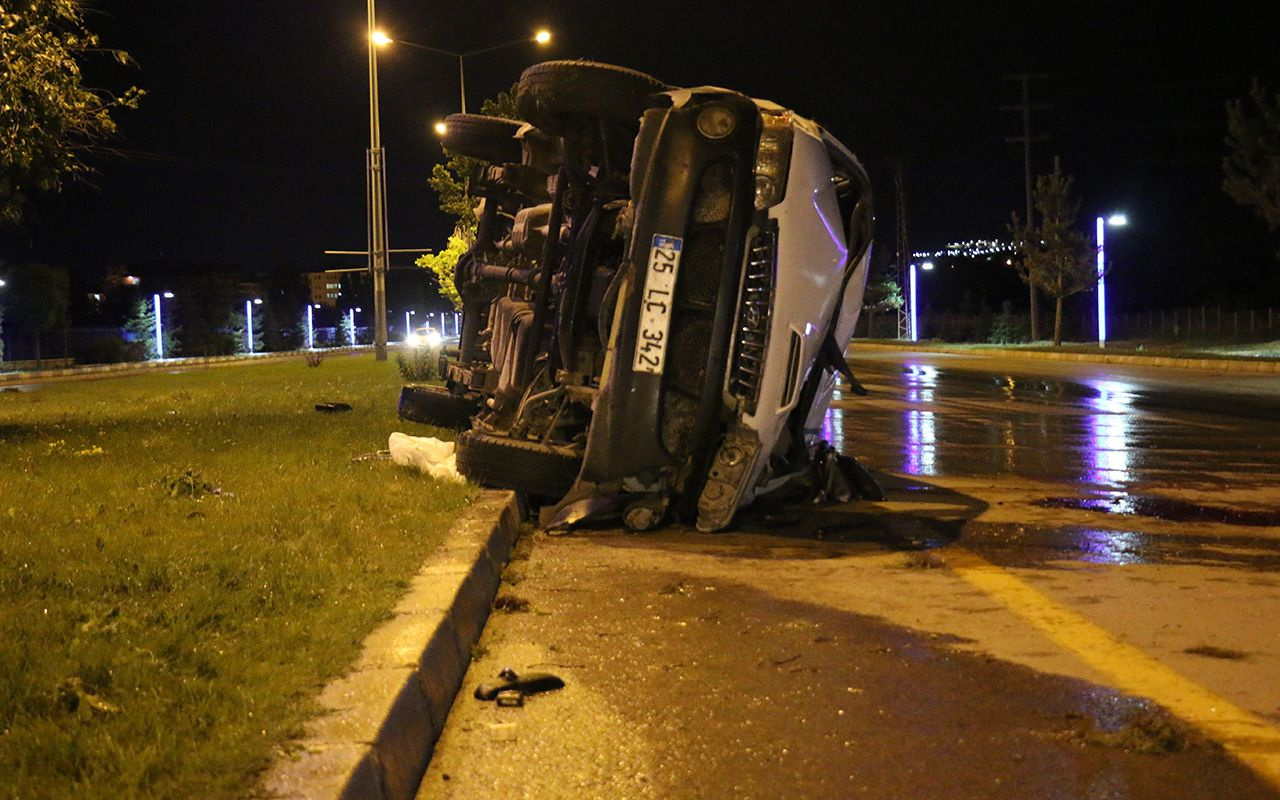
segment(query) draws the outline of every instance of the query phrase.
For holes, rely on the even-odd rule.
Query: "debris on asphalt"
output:
[[[454,443],[443,441],[434,437],[417,437],[394,431],[389,437],[388,448],[392,461],[401,466],[414,468],[437,479],[464,482],[465,480],[457,470]]]
[[[315,404],[315,410],[321,412],[327,413],[348,412],[352,410],[352,406],[346,403],[340,402],[323,402]]]
[[[501,594],[494,600],[494,610],[510,613],[526,612],[529,610],[530,604],[528,600],[511,594]]]
[[[474,698],[484,701],[496,701],[499,706],[522,706],[526,696],[563,688],[565,684],[559,677],[549,673],[531,672],[520,675],[510,668],[504,668],[499,674],[500,683],[482,683],[475,689]]]

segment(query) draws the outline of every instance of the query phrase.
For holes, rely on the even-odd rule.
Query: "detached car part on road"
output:
[[[520,78],[515,101],[525,122],[473,115],[450,116],[443,144],[450,152],[482,160],[468,186],[478,200],[476,245],[458,262],[455,281],[464,305],[458,355],[442,364],[448,389],[439,393],[442,414],[477,408],[457,445],[458,470],[481,484],[519,490],[544,503],[544,521],[562,525],[600,512],[621,513],[629,528],[649,528],[674,514],[708,531],[726,527],[738,508],[763,495],[807,482],[821,492],[814,464],[833,469],[838,459],[817,435],[840,374],[849,372],[842,355],[860,311],[869,258],[872,216],[869,180],[856,157],[819,125],[771,103],[716,87],[674,88],[640,72],[593,62],[555,61],[531,66]]]

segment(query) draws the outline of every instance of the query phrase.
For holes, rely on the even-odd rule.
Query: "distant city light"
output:
[[[925,261],[921,264],[921,268],[926,271],[930,271],[934,269],[934,265],[932,261]]]
[[[141,280],[138,276],[128,275],[122,279],[123,284],[127,286],[136,286],[140,284]]]
[[[1107,221],[1108,225],[1115,227],[1122,227],[1128,225],[1127,216],[1121,213],[1117,213],[1110,216]]]
[[[921,258],[964,257],[969,258],[1015,251],[1014,245],[1010,242],[1005,242],[997,240],[971,240],[951,243],[942,249],[930,252],[917,252],[912,254],[912,258]]]
[[[167,291],[162,293],[162,297],[166,299],[172,299],[175,295],[171,292]]]

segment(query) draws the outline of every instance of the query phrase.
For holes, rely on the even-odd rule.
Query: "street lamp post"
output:
[[[370,146],[367,155],[368,235],[369,268],[372,275],[375,324],[375,360],[383,361],[387,360],[387,330],[385,284],[388,257],[387,246],[387,218],[385,204],[386,179],[384,153],[381,146],[378,98],[376,47],[390,43],[390,38],[376,29],[375,0],[367,0],[370,115]]]
[[[1119,212],[1108,217],[1098,216],[1096,220],[1096,255],[1097,289],[1098,343],[1100,349],[1105,349],[1107,336],[1105,279],[1106,265],[1104,241],[1105,237],[1105,229],[1108,225],[1114,227],[1122,227],[1127,225],[1127,217]]]
[[[912,261],[909,270],[909,298],[910,320],[910,337],[912,342],[918,341],[917,283],[917,265]],[[928,271],[933,270],[933,261],[926,261],[919,265],[921,270]]]
[[[246,310],[245,314],[246,320],[246,348],[249,355],[254,354],[254,340],[252,310],[254,305],[260,305],[263,301],[259,298],[255,298],[251,300],[246,299]]]
[[[174,297],[173,292],[153,293],[155,323],[154,327],[155,347],[158,359],[162,360],[165,356],[164,352],[163,339],[161,305],[161,298],[170,299]]]
[[[405,310],[405,335],[406,341],[411,334],[413,331],[410,317],[417,312],[414,310]]]
[[[319,304],[311,304],[309,303],[306,308],[307,344],[308,349],[314,349],[314,322],[313,313],[314,309],[319,308]]]

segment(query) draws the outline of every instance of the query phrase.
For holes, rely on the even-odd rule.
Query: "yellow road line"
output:
[[[965,581],[1004,604],[1008,609],[1110,679],[1113,686],[1127,693],[1151,698],[1198,728],[1274,786],[1280,788],[1280,729],[1174,671],[1142,650],[1119,641],[1102,628],[1082,616],[1063,607],[1022,580],[964,548],[947,550],[947,564]]]

